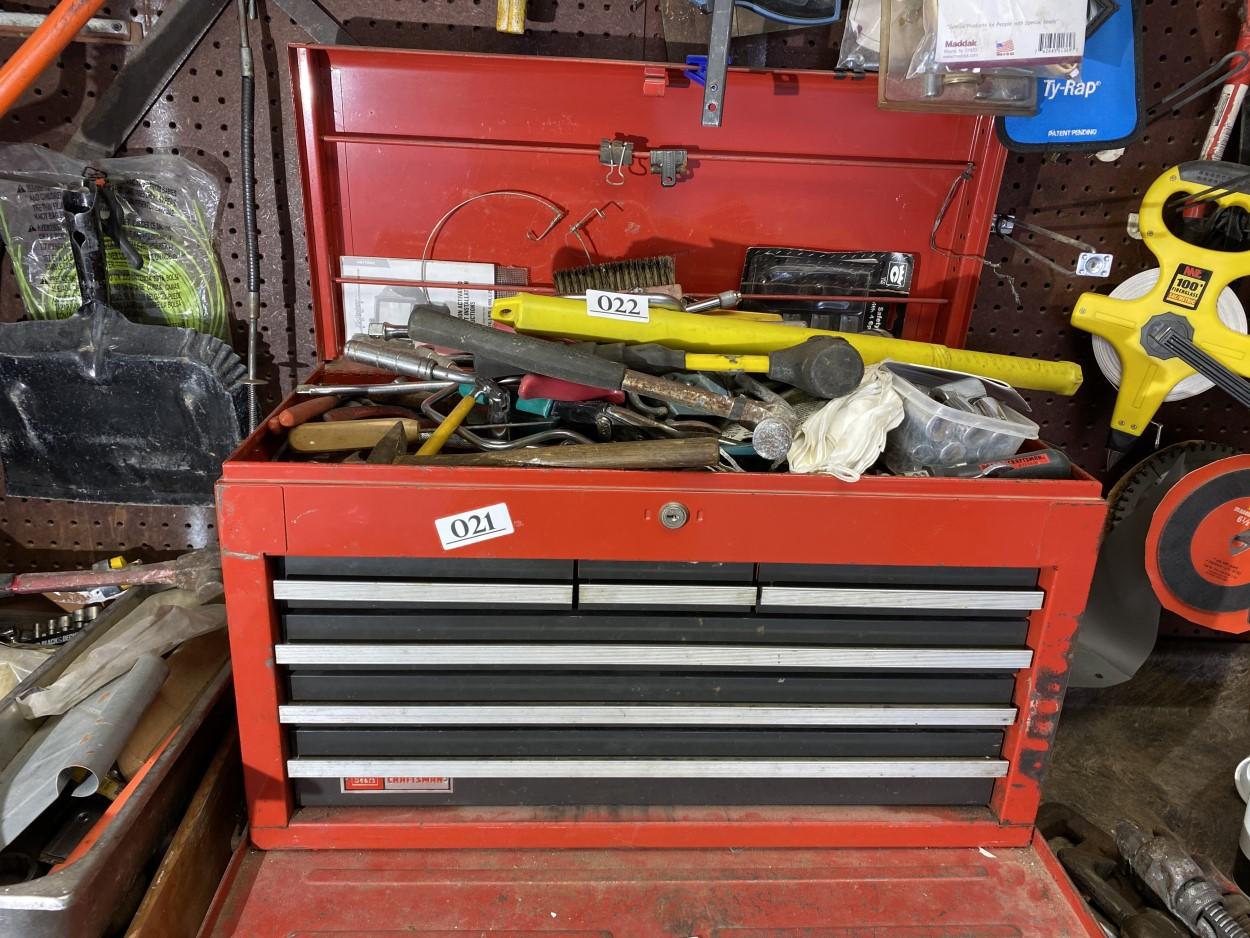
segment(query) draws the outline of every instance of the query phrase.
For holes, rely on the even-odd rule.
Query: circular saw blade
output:
[[[1169,490],[1156,510],[1146,540],[1146,567],[1150,582],[1164,607],[1198,624],[1220,631],[1241,633],[1250,630],[1250,456],[1240,455],[1213,462],[1186,475]]]
[[[1121,683],[1134,675],[1155,646],[1161,609],[1143,562],[1147,533],[1155,510],[1171,487],[1195,469],[1236,453],[1233,448],[1204,441],[1186,441],[1166,446],[1137,465],[1118,482],[1108,495],[1109,514],[1085,612],[1081,616],[1071,671],[1072,687],[1107,687]]]
[[[1107,498],[1109,508],[1106,527],[1108,531],[1140,510],[1154,511],[1167,491],[1187,473],[1218,460],[1238,455],[1238,450],[1228,445],[1199,440],[1190,440],[1171,444],[1160,449],[1144,459],[1122,476],[1109,492]]]

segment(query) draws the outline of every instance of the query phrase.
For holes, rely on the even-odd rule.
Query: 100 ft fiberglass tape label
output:
[[[445,551],[456,549],[471,544],[515,533],[506,502],[435,519],[435,525],[442,546]]]

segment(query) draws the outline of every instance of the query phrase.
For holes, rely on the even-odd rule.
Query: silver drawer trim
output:
[[[673,584],[590,583],[578,585],[578,604],[644,605],[755,606],[759,589],[753,585],[707,585]]]
[[[1016,707],[866,705],[862,706],[817,705],[603,705],[599,704],[543,705],[280,705],[279,718],[282,724],[343,725],[454,725],[458,726],[543,725],[684,726],[713,726],[927,727],[931,726],[990,727],[1010,726],[1016,719]]]
[[[275,600],[351,601],[369,603],[437,603],[455,605],[491,603],[504,607],[534,605],[572,605],[573,585],[561,584],[461,581],[455,582],[354,581],[336,580],[274,580],[273,595]]]
[[[823,608],[868,608],[1031,611],[1043,608],[1044,594],[1040,591],[1001,591],[979,590],[819,588],[808,587],[766,586],[761,588],[760,607]]]
[[[838,779],[889,778],[952,778],[991,779],[1005,777],[1008,767],[1007,761],[986,759],[869,760],[865,759],[825,760],[767,760],[745,759],[717,760],[673,759],[372,759],[358,760],[292,759],[287,762],[288,776],[297,779],[360,777],[537,778],[815,778]]]
[[[480,665],[622,667],[672,666],[685,668],[724,667],[801,669],[808,668],[926,670],[1016,670],[1028,667],[1033,657],[1029,649],[810,647],[766,646],[571,644],[356,644],[302,643],[275,645],[276,663],[289,665],[476,666]]]

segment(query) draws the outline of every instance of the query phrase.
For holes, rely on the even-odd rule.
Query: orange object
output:
[[[335,396],[328,396],[300,402],[281,412],[276,416],[281,428],[291,428],[302,424],[331,410],[338,405],[339,399]]]
[[[123,808],[175,736],[181,724],[173,728],[136,772],[119,797],[114,800],[83,838],[62,863],[55,865],[50,872],[55,873],[64,869],[82,858],[103,835],[114,818]]]
[[[390,417],[416,419],[420,419],[420,415],[410,408],[398,406],[384,405],[356,405],[336,408],[326,413],[323,419],[330,422],[366,419],[374,419]]]
[[[44,21],[27,39],[13,56],[0,67],[0,115],[5,114],[13,104],[74,38],[90,19],[104,4],[104,0],[61,0]]]

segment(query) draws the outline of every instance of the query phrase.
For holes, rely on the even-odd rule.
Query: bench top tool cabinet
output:
[[[1104,513],[1094,480],[1026,481],[867,477],[855,484],[790,474],[445,468],[282,462],[264,431],[253,434],[225,466],[217,497],[252,841],[261,848],[1028,848]],[[672,253],[687,293],[714,293],[735,286],[749,245],[911,252],[917,258],[905,337],[961,345],[968,318],[1004,158],[987,118],[880,112],[873,83],[820,73],[732,72],[734,110],[718,130],[698,126],[699,89],[679,66],[302,46],[291,50],[305,189],[306,232],[322,363],[310,381],[383,381],[343,362],[342,256],[420,258],[441,216],[479,193],[515,189],[545,198],[568,214],[546,232],[553,213],[529,198],[483,198],[450,215],[428,256],[527,268],[531,285],[551,285],[551,268],[586,262],[568,227],[582,219],[598,260]],[[511,533],[444,550],[435,520],[506,504]],[[687,168],[670,186],[649,164],[670,149],[686,150]],[[599,157],[603,140],[633,145],[618,179]],[[680,528],[661,523],[661,508],[676,502],[688,512]],[[953,186],[954,193],[932,250],[929,235]]]

